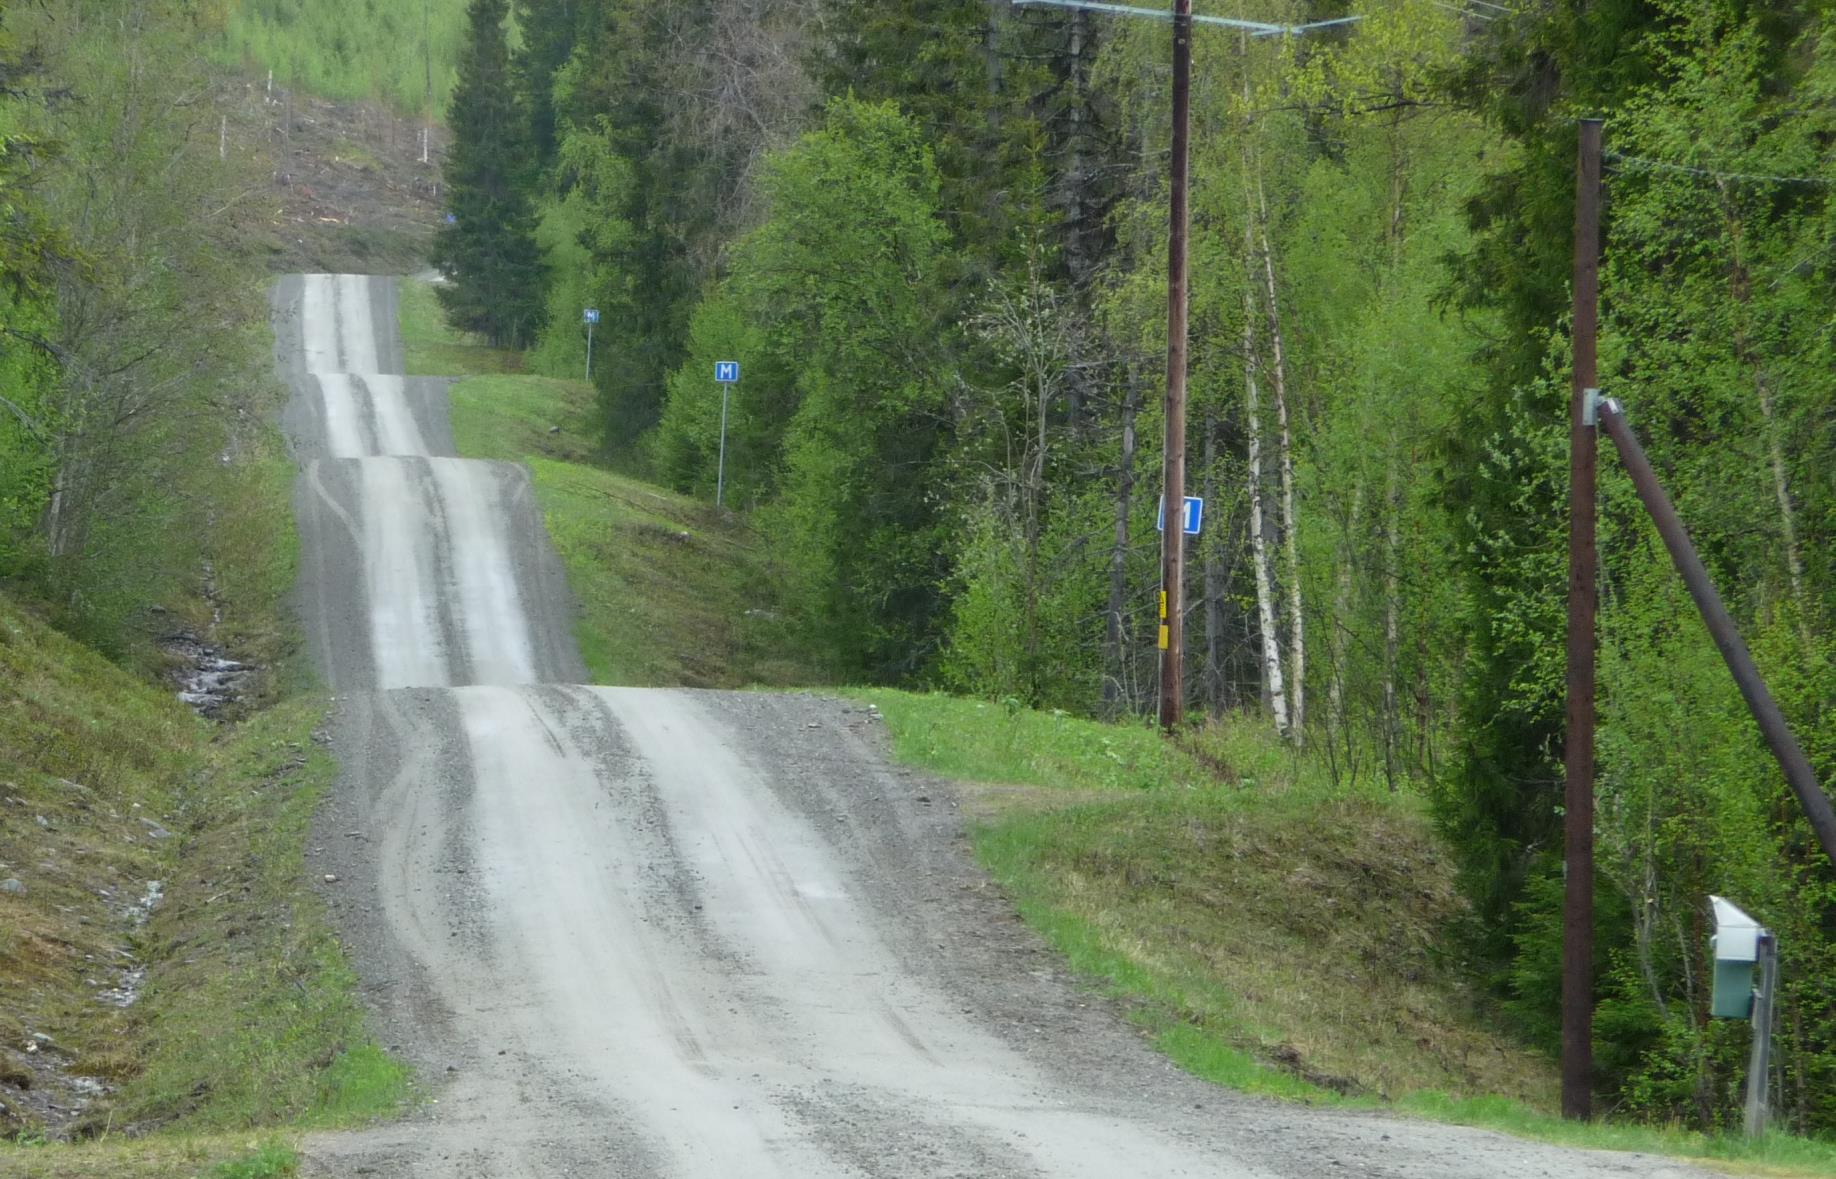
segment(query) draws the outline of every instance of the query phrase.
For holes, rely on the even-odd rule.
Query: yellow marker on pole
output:
[[[1164,623],[1159,626],[1158,645],[1159,649],[1164,650],[1168,649],[1170,639],[1168,626]]]
[[[1159,591],[1159,619],[1164,623],[1168,616],[1168,596],[1165,590]]]

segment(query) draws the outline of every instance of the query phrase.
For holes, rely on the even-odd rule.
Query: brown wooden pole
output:
[[[1192,13],[1190,0],[1174,0],[1173,19],[1172,132],[1171,148],[1167,370],[1165,408],[1162,567],[1159,634],[1160,668],[1159,723],[1170,732],[1181,723],[1183,711],[1183,665],[1184,485],[1188,312],[1189,140]]]
[[[1597,414],[1601,425],[1614,442],[1641,498],[1763,735],[1798,800],[1826,856],[1836,865],[1836,815],[1808,760],[1768,690],[1683,525],[1616,401],[1603,401]]]
[[[1579,127],[1573,291],[1573,382],[1571,396],[1571,472],[1565,762],[1565,894],[1563,928],[1561,1067],[1562,1112],[1569,1119],[1591,1118],[1593,979],[1594,814],[1597,573],[1596,518],[1596,436],[1588,400],[1597,383],[1596,346],[1602,120],[1582,119]]]

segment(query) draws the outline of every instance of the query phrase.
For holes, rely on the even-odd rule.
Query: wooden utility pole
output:
[[[1189,218],[1189,138],[1192,17],[1191,0],[1173,0],[1172,135],[1171,142],[1167,370],[1165,409],[1162,568],[1159,633],[1160,665],[1159,723],[1170,732],[1181,723],[1183,708],[1183,671],[1184,483],[1188,313],[1187,253]]]
[[[1602,120],[1582,119],[1579,128],[1573,291],[1573,381],[1571,397],[1571,473],[1565,758],[1565,896],[1563,930],[1561,1065],[1562,1112],[1566,1118],[1585,1120],[1591,1117],[1593,978],[1593,954],[1596,599],[1597,593],[1596,491],[1597,445],[1593,402],[1597,395],[1598,274]]]
[[[1160,686],[1158,715],[1161,726],[1170,732],[1180,724],[1183,714],[1183,677],[1184,473],[1188,319],[1189,135],[1192,32],[1195,23],[1242,30],[1261,36],[1300,36],[1312,30],[1348,24],[1363,19],[1356,15],[1300,25],[1275,24],[1213,15],[1193,16],[1191,0],[1173,0],[1172,12],[1097,0],[1010,0],[1014,6],[1041,5],[1157,19],[1172,18],[1173,27],[1172,116],[1168,282],[1168,354],[1165,410],[1162,551],[1159,611]]]

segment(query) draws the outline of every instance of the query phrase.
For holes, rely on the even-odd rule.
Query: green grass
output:
[[[245,1177],[291,1176],[297,1173],[297,1155],[286,1142],[251,1140],[248,1134],[191,1135],[164,1133],[148,1137],[133,1138],[109,1134],[92,1141],[74,1145],[18,1146],[0,1153],[0,1173],[11,1179],[222,1179],[226,1176]]]
[[[1240,1090],[1293,1100],[1377,1108],[1577,1146],[1678,1155],[1714,1161],[1742,1174],[1836,1174],[1836,1146],[1779,1135],[1758,1142],[1638,1125],[1569,1123],[1554,1115],[1555,1080],[1550,1063],[1497,1034],[1446,952],[1448,926],[1463,914],[1448,861],[1416,800],[1369,783],[1339,784],[1313,759],[1297,756],[1250,721],[1223,722],[1169,743],[1142,725],[1113,725],[964,699],[875,689],[852,692],[880,708],[896,759],[961,780],[976,853],[1034,926],[1079,974],[1118,1000],[1168,1058],[1199,1076]]]
[[[1445,1122],[1495,1130],[1581,1149],[1613,1150],[1691,1158],[1736,1175],[1771,1176],[1836,1176],[1836,1144],[1774,1132],[1753,1141],[1737,1134],[1712,1135],[1671,1127],[1600,1121],[1577,1123],[1502,1097],[1457,1098],[1431,1091],[1408,1095],[1395,1106],[1401,1112]]]
[[[421,6],[410,4],[349,4],[334,0],[296,0],[286,5],[231,5],[222,40],[214,47],[214,56],[223,63],[262,72],[272,68],[278,84],[298,87],[327,98],[382,101],[404,113],[425,113],[428,80]],[[455,77],[455,65],[465,33],[465,4],[460,0],[434,0],[429,7],[434,111],[444,111]]]
[[[521,367],[519,354],[493,348],[481,340],[455,332],[446,325],[432,284],[406,280],[399,283],[399,328],[402,339],[406,372],[416,375],[455,376],[515,372]]]
[[[169,820],[188,780],[205,765],[206,735],[200,722],[163,692],[52,629],[39,616],[0,595],[0,878],[19,878],[26,892],[0,899],[0,1075],[30,1077],[35,1062],[20,1050],[32,1033],[49,1035],[73,1061],[72,1071],[107,1076],[135,1066],[141,1045],[134,1019],[95,1002],[89,963],[111,961],[127,936],[109,898],[138,898],[148,880],[166,878],[173,860],[139,819]],[[37,1127],[0,1113],[0,1140]],[[119,1059],[123,1044],[132,1046],[127,1061]]]
[[[467,376],[451,389],[451,418],[456,447],[464,456],[526,463],[551,536],[579,605],[574,634],[594,682],[638,686],[732,687],[805,684],[818,679],[778,606],[775,571],[764,544],[738,516],[593,463],[594,394],[583,382],[505,373],[516,366],[501,355],[465,343],[443,323],[426,283],[403,283],[400,303],[404,339],[420,341],[408,350],[410,372]]]
[[[456,447],[466,456],[516,461],[533,457],[580,465],[591,464],[593,390],[582,383],[534,376],[487,375],[472,377],[460,383],[452,395],[452,423]]]
[[[276,1179],[296,1174],[299,1157],[290,1147],[282,1143],[270,1142],[260,1146],[245,1156],[220,1162],[208,1172],[210,1179]]]
[[[175,873],[163,908],[150,930],[160,961],[143,1002],[157,1032],[154,1052],[117,1097],[118,1117],[180,1124],[194,1130],[243,1128],[305,1120],[314,1124],[351,1122],[388,1111],[406,1095],[407,1070],[383,1057],[366,1032],[356,981],[306,880],[304,849],[313,812],[335,776],[336,766],[313,736],[325,710],[322,699],[296,696],[255,716],[214,749],[211,761],[178,809],[188,870]]]
[[[916,696],[907,693],[865,691],[859,694],[882,706],[897,758],[951,777],[984,782],[1084,790],[1194,786],[1208,781],[1208,775],[1190,755],[1165,741],[1147,724],[1100,725],[1060,712],[1045,712],[943,694]]]
[[[412,1081],[412,1070],[362,1035],[350,1038],[319,1076],[308,1120],[312,1125],[325,1126],[349,1125],[370,1120],[394,1111],[401,1105]]]

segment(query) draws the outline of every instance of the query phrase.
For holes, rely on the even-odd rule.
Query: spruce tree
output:
[[[439,289],[440,301],[452,326],[482,335],[498,346],[521,348],[532,343],[544,319],[544,267],[535,234],[536,219],[530,194],[536,179],[528,143],[529,123],[514,84],[504,26],[508,0],[472,0],[469,10],[469,37],[461,55],[449,116],[454,141],[445,164],[447,222],[435,236],[433,262],[450,280]]]
[[[555,164],[560,135],[554,93],[555,77],[572,55],[588,5],[582,0],[517,0],[516,14],[522,42],[519,52],[513,58],[513,66],[530,126],[530,155],[540,171],[546,174]]]

